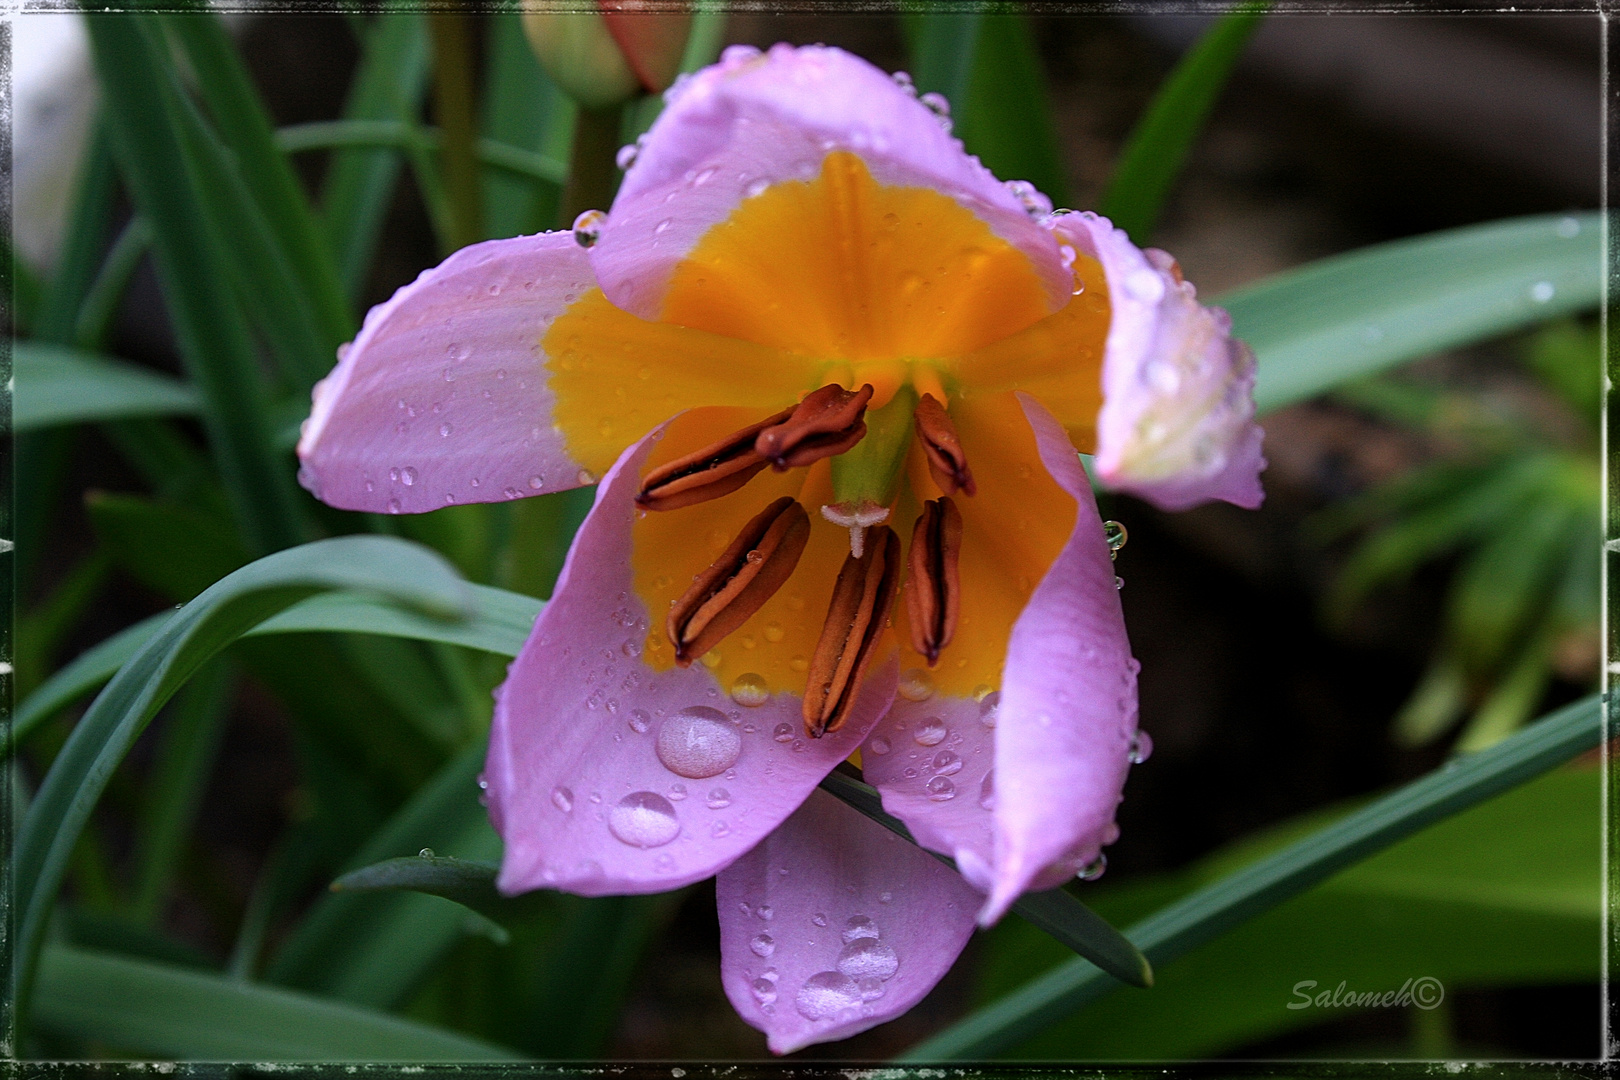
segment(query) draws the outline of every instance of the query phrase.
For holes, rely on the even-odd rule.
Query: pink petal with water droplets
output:
[[[676,265],[711,227],[726,220],[740,202],[777,182],[815,178],[827,153],[843,149],[859,155],[879,184],[934,188],[976,213],[997,234],[1027,254],[1047,284],[1054,310],[1067,301],[1072,287],[1052,236],[1032,220],[1028,208],[944,130],[933,113],[883,72],[863,60],[834,47],[777,45],[764,54],[733,47],[719,63],[677,84],[626,175],[591,260],[605,293],[619,307],[648,319],[658,318],[665,286]]]
[[[1182,510],[1217,498],[1249,509],[1259,506],[1264,496],[1258,477],[1264,466],[1261,429],[1254,422],[1254,357],[1246,344],[1230,336],[1231,321],[1223,310],[1199,305],[1193,285],[1182,280],[1173,259],[1163,251],[1139,249],[1106,219],[1085,212],[1050,219],[1055,235],[1101,262],[1108,282],[1111,311],[1103,368],[1104,403],[1098,417],[1096,466],[1099,477],[1109,487],[1143,497],[1166,510]]]
[[[723,985],[739,1016],[766,1034],[771,1052],[785,1055],[813,1043],[845,1038],[904,1013],[922,999],[949,969],[970,936],[981,897],[948,866],[822,791],[813,792],[796,814],[718,876],[716,892],[721,935]]]
[[[885,810],[904,821],[920,844],[955,859],[964,877],[991,896],[979,912],[982,924],[994,923],[1023,892],[1055,887],[1092,861],[1115,835],[1114,812],[1123,787],[1136,720],[1136,662],[1131,658],[1109,550],[1089,482],[1061,426],[1032,396],[1018,395],[1047,472],[1078,502],[1074,530],[1012,628],[1000,689],[980,701],[939,695],[917,702],[899,698],[862,746],[863,775],[882,793]]]
[[[556,588],[497,695],[485,774],[492,820],[506,844],[498,887],[509,894],[547,886],[588,896],[663,891],[709,877],[755,845],[792,813],[824,775],[854,751],[893,697],[898,676],[893,661],[871,674],[845,727],[818,740],[804,737],[800,697],[779,693],[753,709],[735,705],[703,665],[655,671],[640,659],[649,613],[632,588],[631,533],[641,466],[664,430],[662,426],[626,450],[598,488],[597,502],[577,534]],[[792,738],[777,742],[776,731],[785,724]]]
[[[575,487],[587,482],[552,423],[553,398],[539,342],[550,322],[595,284],[585,253],[567,232],[485,242],[460,250],[370,311],[355,341],[339,350],[339,364],[313,391],[313,411],[299,443],[300,481],[327,504],[351,510],[416,513],[459,503],[498,501]]]

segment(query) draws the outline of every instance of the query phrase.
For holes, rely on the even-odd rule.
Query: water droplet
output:
[[[635,161],[640,148],[632,142],[623,146],[619,149],[615,157],[616,166],[622,171],[629,169]]]
[[[773,739],[779,743],[787,743],[793,740],[794,733],[794,729],[792,725],[787,723],[779,723],[773,730]]]
[[[891,78],[896,84],[909,94],[915,96],[916,92],[911,76],[907,72],[901,71],[892,72]]]
[[[747,916],[752,913],[752,907],[748,902],[745,901],[739,902],[738,907],[742,915]]]
[[[994,728],[998,719],[1001,696],[1000,691],[991,691],[980,700],[980,712],[979,719],[981,724],[989,728]]]
[[[1546,303],[1553,299],[1555,292],[1555,287],[1551,282],[1543,280],[1535,283],[1530,287],[1529,292],[1530,299],[1536,303]]]
[[[650,791],[639,791],[626,796],[609,812],[608,827],[616,838],[632,847],[649,848],[661,846],[674,840],[681,830],[672,804],[662,796]]]
[[[1151,755],[1153,748],[1153,742],[1151,736],[1145,731],[1139,730],[1133,735],[1128,753],[1128,760],[1133,764],[1140,764],[1146,761]]]
[[[414,485],[418,477],[417,470],[412,467],[405,467],[400,472],[399,481],[408,487]]]
[[[774,909],[768,904],[761,904],[756,909],[756,915],[763,921],[770,921],[774,916]],[[779,868],[778,873],[785,876],[787,872],[786,868]]]
[[[439,432],[442,437],[448,437],[452,431],[451,424],[445,423],[440,425]]]
[[[757,978],[751,985],[751,991],[756,1001],[762,1006],[772,1005],[777,999],[778,993],[775,984],[770,980],[763,978]]]
[[[842,932],[842,938],[845,943],[849,943],[862,939],[876,939],[881,935],[877,926],[871,918],[865,915],[858,914],[847,920],[845,928]]]
[[[1077,878],[1082,881],[1092,881],[1102,876],[1107,866],[1107,858],[1105,854],[1099,853],[1097,857],[1080,868],[1077,874]]]
[[[796,1007],[800,1014],[811,1020],[821,1020],[832,1019],[845,1011],[859,1006],[863,1001],[858,985],[848,976],[836,971],[824,971],[811,976],[803,985],[796,996]]]
[[[1107,520],[1103,524],[1104,533],[1111,555],[1117,554],[1126,544],[1128,540],[1128,531],[1122,523],[1112,520]]]
[[[545,479],[543,475],[536,474],[528,479],[528,486],[533,490],[541,490],[545,485]],[[476,481],[473,483],[476,485]]]
[[[950,131],[952,126],[950,105],[945,96],[936,92],[922,94],[919,100],[934,116],[944,130]]]
[[[603,227],[607,221],[608,216],[604,211],[594,209],[585,211],[576,217],[573,226],[573,234],[577,244],[584,248],[590,248],[598,242]]]
[[[677,783],[671,786],[668,790],[668,798],[673,801],[680,801],[685,799],[687,795],[686,787],[683,784]]]
[[[893,900],[893,894],[888,891],[880,892],[878,899],[880,904],[890,904]]]
[[[825,914],[821,913],[817,913],[812,916],[811,922],[818,927],[826,927],[828,924],[828,920]]]
[[[773,955],[776,947],[774,940],[769,934],[762,933],[753,937],[748,944],[754,954],[762,958],[768,958]]]
[[[926,700],[934,694],[934,684],[931,676],[927,670],[919,668],[912,668],[903,673],[899,682],[898,691],[902,697],[914,702]]]
[[[840,972],[853,978],[875,978],[886,981],[896,973],[899,965],[899,958],[893,949],[874,938],[864,938],[847,944],[840,953],[836,966]]]
[[[882,736],[878,736],[869,741],[868,748],[874,756],[880,756],[888,754],[891,749],[891,745],[888,739]]]
[[[728,807],[731,803],[731,797],[725,788],[718,787],[710,790],[705,804],[711,809],[722,809]]]
[[[707,668],[712,670],[718,667],[721,661],[721,655],[713,650],[704,653],[700,659],[701,663]]]
[[[763,677],[755,673],[743,673],[733,681],[730,692],[732,700],[745,707],[756,707],[764,705],[769,699],[770,695],[768,687]]]
[[[882,980],[874,977],[857,979],[857,984],[863,1001],[871,1001],[882,997],[885,992]]]
[[[630,712],[629,726],[638,734],[645,734],[650,728],[652,718],[646,710],[637,708]]]
[[[947,801],[955,797],[956,791],[954,783],[946,777],[936,776],[925,785],[929,800],[939,802]]]
[[[994,774],[993,770],[986,773],[981,782],[980,787],[979,805],[986,810],[993,810],[995,803]]]
[[[398,499],[390,499],[387,504],[386,509],[389,514],[398,514],[402,512],[402,505]]]
[[[596,477],[587,469],[581,468],[576,475],[577,482],[582,486],[587,486],[596,483]]]
[[[425,847],[419,850],[419,858],[430,859],[436,857],[433,849]]]
[[[753,198],[762,194],[769,188],[770,184],[768,180],[762,178],[755,180],[747,185],[745,192],[745,196],[749,198]]]
[[[948,776],[953,775],[961,770],[963,766],[963,761],[958,755],[950,751],[941,751],[933,759],[932,766],[937,776]]]
[[[768,642],[775,643],[781,642],[785,636],[785,632],[780,624],[776,622],[771,622],[764,628],[763,635]]]
[[[657,735],[656,752],[661,762],[674,773],[687,778],[704,778],[716,775],[731,767],[740,756],[742,745],[741,735],[718,710],[703,706],[692,706],[664,720]]]
[[[938,717],[928,717],[919,723],[913,734],[913,738],[916,743],[923,746],[934,746],[944,740],[947,734],[947,728],[944,722]]]
[[[1123,589],[1124,583],[1123,578],[1115,575],[1114,582],[1115,591],[1119,591]]]

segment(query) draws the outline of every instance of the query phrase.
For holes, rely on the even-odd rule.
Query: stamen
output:
[[[784,495],[751,520],[723,554],[695,579],[688,591],[670,607],[665,631],[675,648],[675,662],[684,668],[748,620],[791,576],[810,536],[807,510],[794,499]]]
[[[935,666],[940,653],[953,637],[958,618],[960,591],[958,567],[963,527],[960,513],[949,497],[924,502],[923,514],[916,520],[909,555],[909,572],[904,588],[913,648],[927,658],[929,667]]]
[[[841,727],[854,704],[864,675],[887,623],[900,572],[900,544],[893,530],[878,525],[863,555],[847,557],[840,571],[825,623],[810,666],[803,704],[803,715],[808,736],[815,738]]]
[[[917,434],[924,451],[930,472],[935,481],[946,495],[954,494],[959,490],[971,497],[976,494],[976,486],[954,427],[944,406],[930,394],[921,395],[914,414]]]
[[[842,454],[857,444],[867,434],[863,417],[874,390],[870,383],[851,393],[836,384],[829,384],[807,395],[786,420],[759,432],[753,448],[779,471],[808,465],[817,460]]]
[[[753,447],[759,433],[788,419],[794,410],[785,410],[686,456],[667,463],[653,470],[645,477],[636,502],[645,509],[661,511],[672,510],[714,499],[739,489],[765,467],[767,462]]]

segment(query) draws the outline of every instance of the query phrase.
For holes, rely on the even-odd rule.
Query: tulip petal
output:
[[[1096,468],[1107,486],[1143,497],[1166,510],[1180,510],[1216,499],[1255,509],[1264,498],[1257,474],[1266,466],[1261,450],[1263,432],[1253,421],[1254,356],[1246,345],[1230,336],[1231,323],[1224,311],[1198,305],[1195,287],[1181,279],[1179,268],[1164,251],[1136,249],[1124,232],[1092,213],[1079,213],[1049,219],[1055,234],[1101,263],[1106,274],[1111,311],[1102,375],[1104,402],[1098,418]]]
[[[1071,533],[1011,628],[999,689],[980,698],[944,693],[899,697],[862,747],[863,774],[882,793],[885,809],[905,822],[921,845],[955,858],[964,877],[991,896],[980,912],[980,923],[991,924],[1026,890],[1052,887],[1071,877],[1117,835],[1113,819],[1126,774],[1136,719],[1136,663],[1131,657],[1109,551],[1090,486],[1063,428],[1032,396],[1017,395],[1046,473],[1075,500],[1078,510]],[[998,482],[988,470],[978,473],[982,492]],[[976,512],[972,499],[961,499],[965,517]]]
[[[949,867],[824,792],[815,791],[792,816],[754,848],[719,874],[717,885],[724,989],[743,1020],[766,1033],[772,1053],[787,1054],[810,1044],[848,1037],[899,1015],[920,1001],[949,969],[970,936],[981,897]]]
[[[492,820],[506,845],[498,887],[509,894],[546,886],[584,895],[666,891],[710,876],[742,854],[787,818],[826,773],[854,751],[893,697],[896,676],[893,662],[870,676],[845,727],[816,741],[803,736],[800,697],[779,692],[752,709],[733,705],[712,673],[701,665],[655,671],[642,655],[649,614],[632,587],[631,536],[641,466],[665,430],[662,426],[627,449],[600,484],[595,505],[576,536],[555,591],[497,694],[485,776]]]
[[[339,350],[338,366],[313,391],[314,408],[299,444],[300,481],[321,500],[339,508],[379,512],[425,512],[453,503],[495,501],[565,489],[589,482],[553,424],[554,397],[539,343],[547,325],[595,284],[586,254],[566,232],[484,242],[459,251],[370,311],[355,342]]]
[[[746,46],[732,46],[718,64],[676,84],[666,95],[667,104],[626,175],[591,261],[606,293],[619,306],[648,319],[660,317],[665,290],[677,265],[712,227],[728,219],[739,204],[776,183],[813,179],[829,153],[843,149],[857,154],[881,185],[935,189],[972,211],[998,236],[1026,254],[1046,289],[1048,311],[1062,305],[1070,294],[1070,277],[1061,265],[1052,235],[1030,219],[1030,207],[965,152],[924,105],[868,62],[835,48],[777,45],[764,55]]]

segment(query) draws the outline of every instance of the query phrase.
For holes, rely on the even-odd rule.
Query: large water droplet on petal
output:
[[[879,929],[869,916],[858,914],[848,920],[842,934],[843,941],[847,943],[862,939],[877,939],[880,935]]]
[[[774,940],[769,934],[762,933],[754,936],[750,941],[749,946],[754,954],[763,958],[767,958],[773,955],[776,947]]]
[[[929,799],[938,802],[947,801],[955,797],[956,791],[954,783],[946,777],[937,776],[929,780],[925,786]]]
[[[1146,731],[1139,730],[1133,735],[1128,754],[1128,759],[1133,764],[1140,764],[1146,761],[1151,755],[1153,748],[1153,742],[1150,735]]]
[[[606,224],[608,216],[604,211],[594,209],[585,211],[576,217],[573,226],[573,234],[577,244],[582,247],[589,248],[595,245],[600,238],[602,228]]]
[[[723,809],[731,804],[731,796],[725,788],[718,787],[711,790],[708,795],[706,805],[711,809]]]
[[[919,723],[913,734],[914,741],[918,744],[924,746],[934,746],[944,740],[947,734],[946,724],[938,717],[928,717]]]
[[[769,689],[764,679],[755,672],[740,674],[733,682],[730,691],[732,700],[746,707],[757,707],[765,704],[769,699]]]
[[[836,971],[824,971],[811,976],[803,985],[796,996],[795,1005],[800,1014],[810,1020],[822,1020],[831,1019],[848,1010],[859,1006],[863,999],[857,983],[848,976]]]
[[[787,723],[779,723],[773,730],[773,739],[779,743],[787,743],[793,740],[794,727]]]
[[[740,756],[742,744],[741,735],[718,710],[703,706],[692,706],[664,720],[657,737],[656,752],[661,762],[674,773],[689,778],[704,778],[716,775],[731,767]]]
[[[611,810],[608,820],[609,829],[616,838],[629,845],[640,848],[658,847],[673,841],[681,830],[672,804],[662,796],[650,791],[639,791],[626,796]]]
[[[886,981],[894,975],[899,965],[899,958],[893,949],[874,938],[864,938],[847,944],[841,952],[836,965],[840,972],[853,978],[877,978]]]
[[[1091,881],[1101,877],[1107,866],[1107,858],[1105,854],[1098,853],[1097,857],[1080,868],[1077,874],[1078,879],[1082,881]]]
[[[630,727],[638,734],[645,734],[650,728],[652,718],[646,710],[638,708],[631,710],[629,722]]]
[[[911,701],[924,701],[934,694],[934,684],[931,676],[927,670],[920,668],[906,670],[899,681],[898,690],[901,696]]]
[[[961,770],[963,766],[963,761],[958,755],[950,751],[941,751],[933,758],[932,767],[937,776],[948,776],[953,775]]]
[[[1108,520],[1103,523],[1104,535],[1111,553],[1116,553],[1126,545],[1128,538],[1128,531],[1122,523],[1112,520]]]

